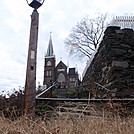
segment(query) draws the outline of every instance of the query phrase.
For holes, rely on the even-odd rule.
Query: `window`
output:
[[[65,82],[65,75],[62,73],[61,72],[58,76],[58,82]]]
[[[47,66],[51,66],[52,65],[51,61],[48,61],[47,64]]]
[[[70,78],[70,81],[72,81],[72,78]]]
[[[50,70],[49,72],[49,76],[52,76],[52,71]]]
[[[72,78],[72,81],[75,81],[75,78]]]
[[[70,82],[74,82],[75,80],[75,78],[70,78]]]
[[[50,70],[46,71],[46,76],[52,76],[52,72],[53,71]]]
[[[46,71],[46,76],[49,76],[49,71]]]

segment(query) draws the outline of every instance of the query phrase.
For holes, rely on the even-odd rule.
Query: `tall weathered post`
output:
[[[24,113],[25,115],[33,117],[35,112],[35,103],[36,87],[36,69],[37,53],[37,49],[38,33],[39,17],[39,13],[37,11],[38,8],[43,4],[44,0],[32,0],[32,3],[31,0],[29,0],[30,2],[30,4],[27,0],[28,5],[34,8],[33,12],[31,16],[31,25],[30,32],[29,47],[28,54],[27,67],[26,76],[25,91],[24,108]]]

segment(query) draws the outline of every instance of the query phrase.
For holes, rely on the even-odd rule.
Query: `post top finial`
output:
[[[37,10],[42,4],[43,6],[43,4],[45,0],[31,0],[33,1],[29,0],[26,0],[29,6]]]

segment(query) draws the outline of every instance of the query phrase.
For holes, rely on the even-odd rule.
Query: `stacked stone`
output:
[[[86,73],[83,79],[82,85],[89,85],[90,82],[90,86],[86,86],[87,90],[94,91],[97,87],[92,83],[96,82],[104,86],[109,89],[109,90],[118,92],[122,92],[126,94],[134,94],[134,31],[131,29],[120,29],[120,27],[111,26],[106,29],[105,34],[98,50]],[[99,92],[100,89],[96,91]],[[116,95],[117,96],[120,94]]]

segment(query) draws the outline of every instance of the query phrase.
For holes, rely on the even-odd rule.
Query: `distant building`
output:
[[[56,59],[54,54],[52,40],[51,36],[50,36],[47,52],[47,54],[45,56],[44,73],[44,78],[43,85],[47,85],[47,87],[51,85],[54,82],[58,82],[59,86],[59,88],[70,88],[75,89],[73,88],[77,87],[79,81],[78,77],[78,71],[77,73],[76,68],[69,68],[65,65],[63,61],[60,61],[56,66]]]
[[[123,30],[123,28],[127,28],[134,29],[134,16],[117,16],[112,19],[114,20],[112,20],[110,25],[113,26],[118,26],[122,28]]]

